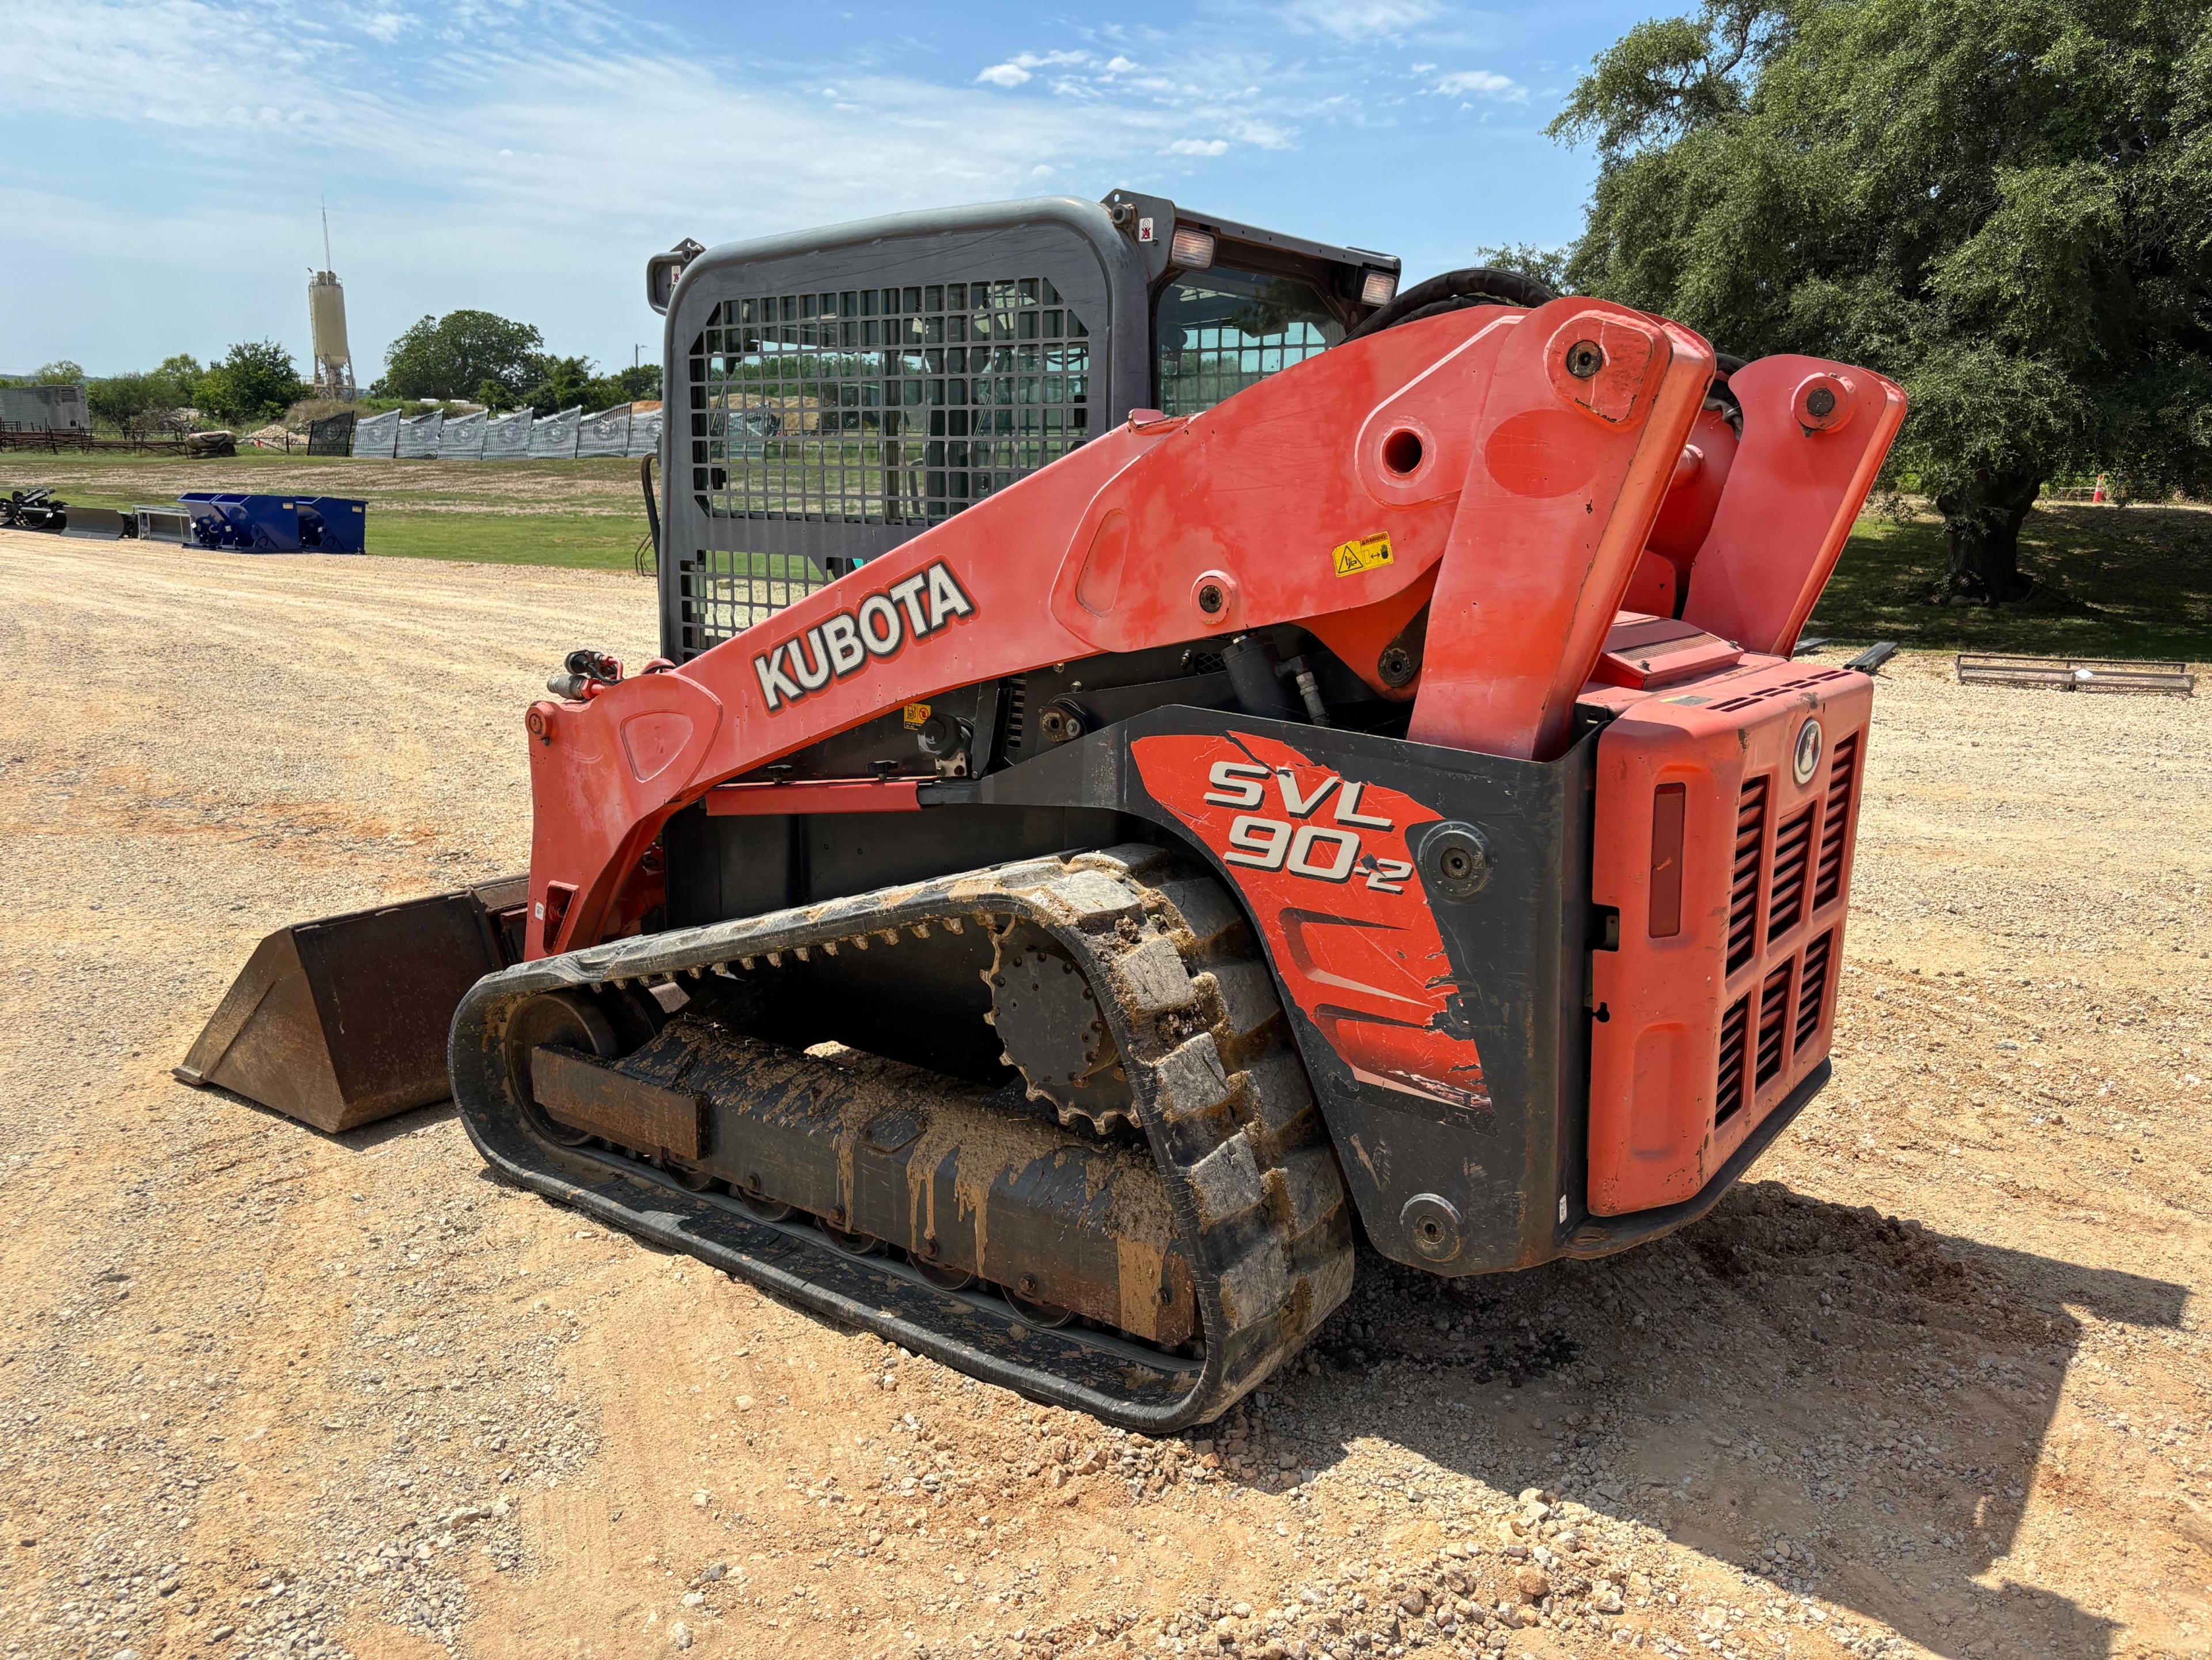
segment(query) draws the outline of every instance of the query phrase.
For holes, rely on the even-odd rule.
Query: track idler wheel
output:
[[[880,1254],[885,1250],[885,1241],[872,1235],[847,1231],[826,1220],[817,1221],[819,1231],[831,1249],[849,1258],[862,1259]]]
[[[541,993],[520,1004],[508,1021],[502,1044],[507,1068],[532,1129],[546,1139],[562,1146],[580,1146],[592,1140],[592,1132],[557,1121],[539,1104],[532,1079],[533,1051],[544,1045],[557,1045],[604,1059],[616,1058],[624,1049],[615,1022],[602,1000],[580,989]]]
[[[797,1213],[795,1207],[769,1200],[754,1189],[734,1184],[731,1185],[731,1197],[737,1209],[750,1219],[765,1224],[781,1223],[793,1219]]]
[[[1066,1326],[1076,1318],[1073,1311],[1064,1307],[1039,1300],[1017,1289],[1006,1289],[1002,1293],[1005,1302],[1026,1323],[1042,1329],[1053,1329]],[[1034,1276],[1024,1274],[1019,1284],[1033,1289],[1036,1283]]]
[[[1081,1121],[1099,1132],[1135,1122],[1126,1067],[1096,989],[1078,964],[1047,933],[1018,920],[994,936],[996,958],[986,978],[993,996],[993,1023],[1004,1050],[1003,1060],[1020,1071],[1030,1098],[1050,1103],[1063,1124]]]

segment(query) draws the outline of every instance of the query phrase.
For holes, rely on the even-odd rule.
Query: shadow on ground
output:
[[[1360,1287],[1318,1340],[1322,1373],[1287,1379],[1267,1414],[1270,1431],[1324,1466],[1359,1438],[1380,1438],[1507,1492],[1540,1487],[1661,1529],[1675,1541],[1790,1590],[1815,1591],[1942,1655],[2106,1656],[2113,1624],[2034,1586],[1973,1584],[2011,1548],[2081,1329],[2079,1316],[2163,1329],[2179,1325],[2187,1292],[2176,1284],[1988,1247],[1766,1183],[1740,1188],[1705,1221],[1648,1248],[1598,1263],[1563,1262],[1520,1275],[1442,1282],[1362,1253]],[[1415,1519],[1443,1498],[1412,1481],[1381,1490],[1382,1523]]]
[[[1510,1493],[1534,1486],[1634,1521],[1785,1590],[1816,1593],[1941,1655],[1979,1660],[2109,1656],[2118,1627],[2056,1593],[2012,1581],[2011,1554],[2028,1497],[2040,1479],[2049,1504],[2068,1502],[2063,1459],[2042,1456],[2087,1320],[2154,1329],[2179,1328],[2188,1290],[2166,1281],[1998,1248],[1804,1195],[1771,1181],[1741,1185],[1707,1219],[1674,1236],[1601,1262],[1558,1262],[1525,1274],[1448,1281],[1384,1261],[1363,1246],[1353,1298],[1329,1320],[1310,1352],[1321,1370],[1279,1377],[1251,1415],[1261,1459],[1328,1468],[1356,1444],[1396,1445],[1444,1472]],[[1455,1502],[1443,1477],[1410,1472],[1369,1488],[1383,1528],[1447,1513]],[[356,1152],[446,1123],[455,1110],[445,1102],[331,1138]]]

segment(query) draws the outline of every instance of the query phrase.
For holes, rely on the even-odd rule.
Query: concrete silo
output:
[[[351,400],[357,396],[348,339],[343,287],[331,265],[326,212],[324,216],[326,268],[313,272],[308,289],[313,365],[313,390],[314,396]]]

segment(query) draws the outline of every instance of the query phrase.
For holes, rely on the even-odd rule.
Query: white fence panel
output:
[[[580,406],[534,420],[531,433],[529,453],[532,459],[573,459],[576,455],[579,429],[583,412]]]
[[[631,423],[627,453],[633,458],[658,453],[664,428],[665,412],[662,409],[634,414]]]
[[[482,453],[483,459],[524,459],[531,453],[533,411],[526,408],[489,421],[486,428]]]
[[[401,422],[395,455],[399,459],[435,459],[440,453],[444,417],[442,411],[434,411],[430,414]]]
[[[351,453],[355,458],[392,458],[395,453],[401,418],[398,411],[394,410],[362,418],[356,426]]]
[[[483,459],[488,417],[483,411],[453,418],[444,426],[438,453],[441,459],[473,460]]]
[[[621,457],[627,453],[632,416],[630,405],[625,404],[583,418],[580,427],[576,453],[579,457]]]

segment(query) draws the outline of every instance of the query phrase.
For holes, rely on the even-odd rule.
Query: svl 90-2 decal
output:
[[[1143,737],[1132,746],[1146,789],[1219,857],[1250,906],[1294,1000],[1360,1079],[1462,1108],[1488,1108],[1490,1100],[1475,1041],[1467,1034],[1460,988],[1408,848],[1409,832],[1443,816],[1406,795],[1315,763],[1286,745],[1246,733]]]
[[[863,598],[856,605],[752,659],[768,711],[775,711],[861,669],[870,662],[895,656],[909,639],[924,639],[946,627],[953,618],[970,617],[976,607],[941,560],[923,572]]]
[[[1396,827],[1390,818],[1362,813],[1358,808],[1366,786],[1330,773],[1308,794],[1290,771],[1274,771],[1255,762],[1221,761],[1209,769],[1210,789],[1200,799],[1209,806],[1255,808],[1267,806],[1266,782],[1275,783],[1283,818],[1242,812],[1230,824],[1224,862],[1266,871],[1279,870],[1329,883],[1347,882],[1357,871],[1373,891],[1398,894],[1414,869],[1410,861],[1363,853],[1362,830],[1393,831]],[[1334,797],[1328,821],[1313,823],[1313,815]]]

